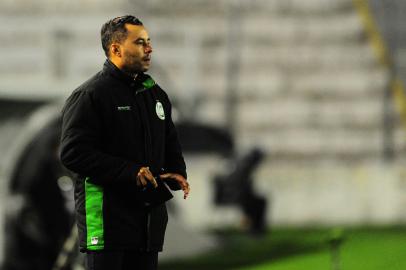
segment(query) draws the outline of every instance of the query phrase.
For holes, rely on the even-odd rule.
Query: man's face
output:
[[[150,68],[152,49],[150,39],[147,31],[143,26],[127,24],[124,26],[127,28],[128,34],[126,40],[122,42],[121,46],[122,54],[122,69],[128,73],[133,74],[146,71]]]

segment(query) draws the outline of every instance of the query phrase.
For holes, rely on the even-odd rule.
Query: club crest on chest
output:
[[[165,120],[165,114],[164,109],[162,103],[158,100],[157,100],[155,108],[156,112],[157,115],[159,119],[164,120]]]

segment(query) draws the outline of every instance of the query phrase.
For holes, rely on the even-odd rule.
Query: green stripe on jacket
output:
[[[86,216],[87,238],[87,250],[100,250],[104,249],[104,239],[103,216],[103,187],[93,184],[89,182],[90,177],[86,177],[85,182],[85,198]]]

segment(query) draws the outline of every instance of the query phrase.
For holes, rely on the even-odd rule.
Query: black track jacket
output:
[[[76,213],[81,251],[108,250],[120,250],[161,251],[168,218],[165,201],[173,197],[163,181],[158,180],[158,188],[149,187],[145,189],[136,186],[136,176],[141,166],[148,166],[155,176],[165,171],[181,174],[186,178],[186,168],[175,128],[171,118],[171,104],[166,93],[147,74],[139,74],[135,80],[128,76],[107,60],[102,70],[76,89],[67,100],[62,111],[62,130],[60,156],[62,163],[75,174],[75,195]]]

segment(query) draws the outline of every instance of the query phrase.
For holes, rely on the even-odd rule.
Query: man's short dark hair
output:
[[[126,16],[121,16],[110,20],[103,25],[101,29],[101,40],[102,46],[106,56],[109,57],[109,50],[110,46],[114,41],[119,43],[123,41],[127,38],[128,32],[126,28],[125,29],[125,24],[140,25],[142,26],[143,24],[139,19],[134,16],[130,15],[124,15]]]

